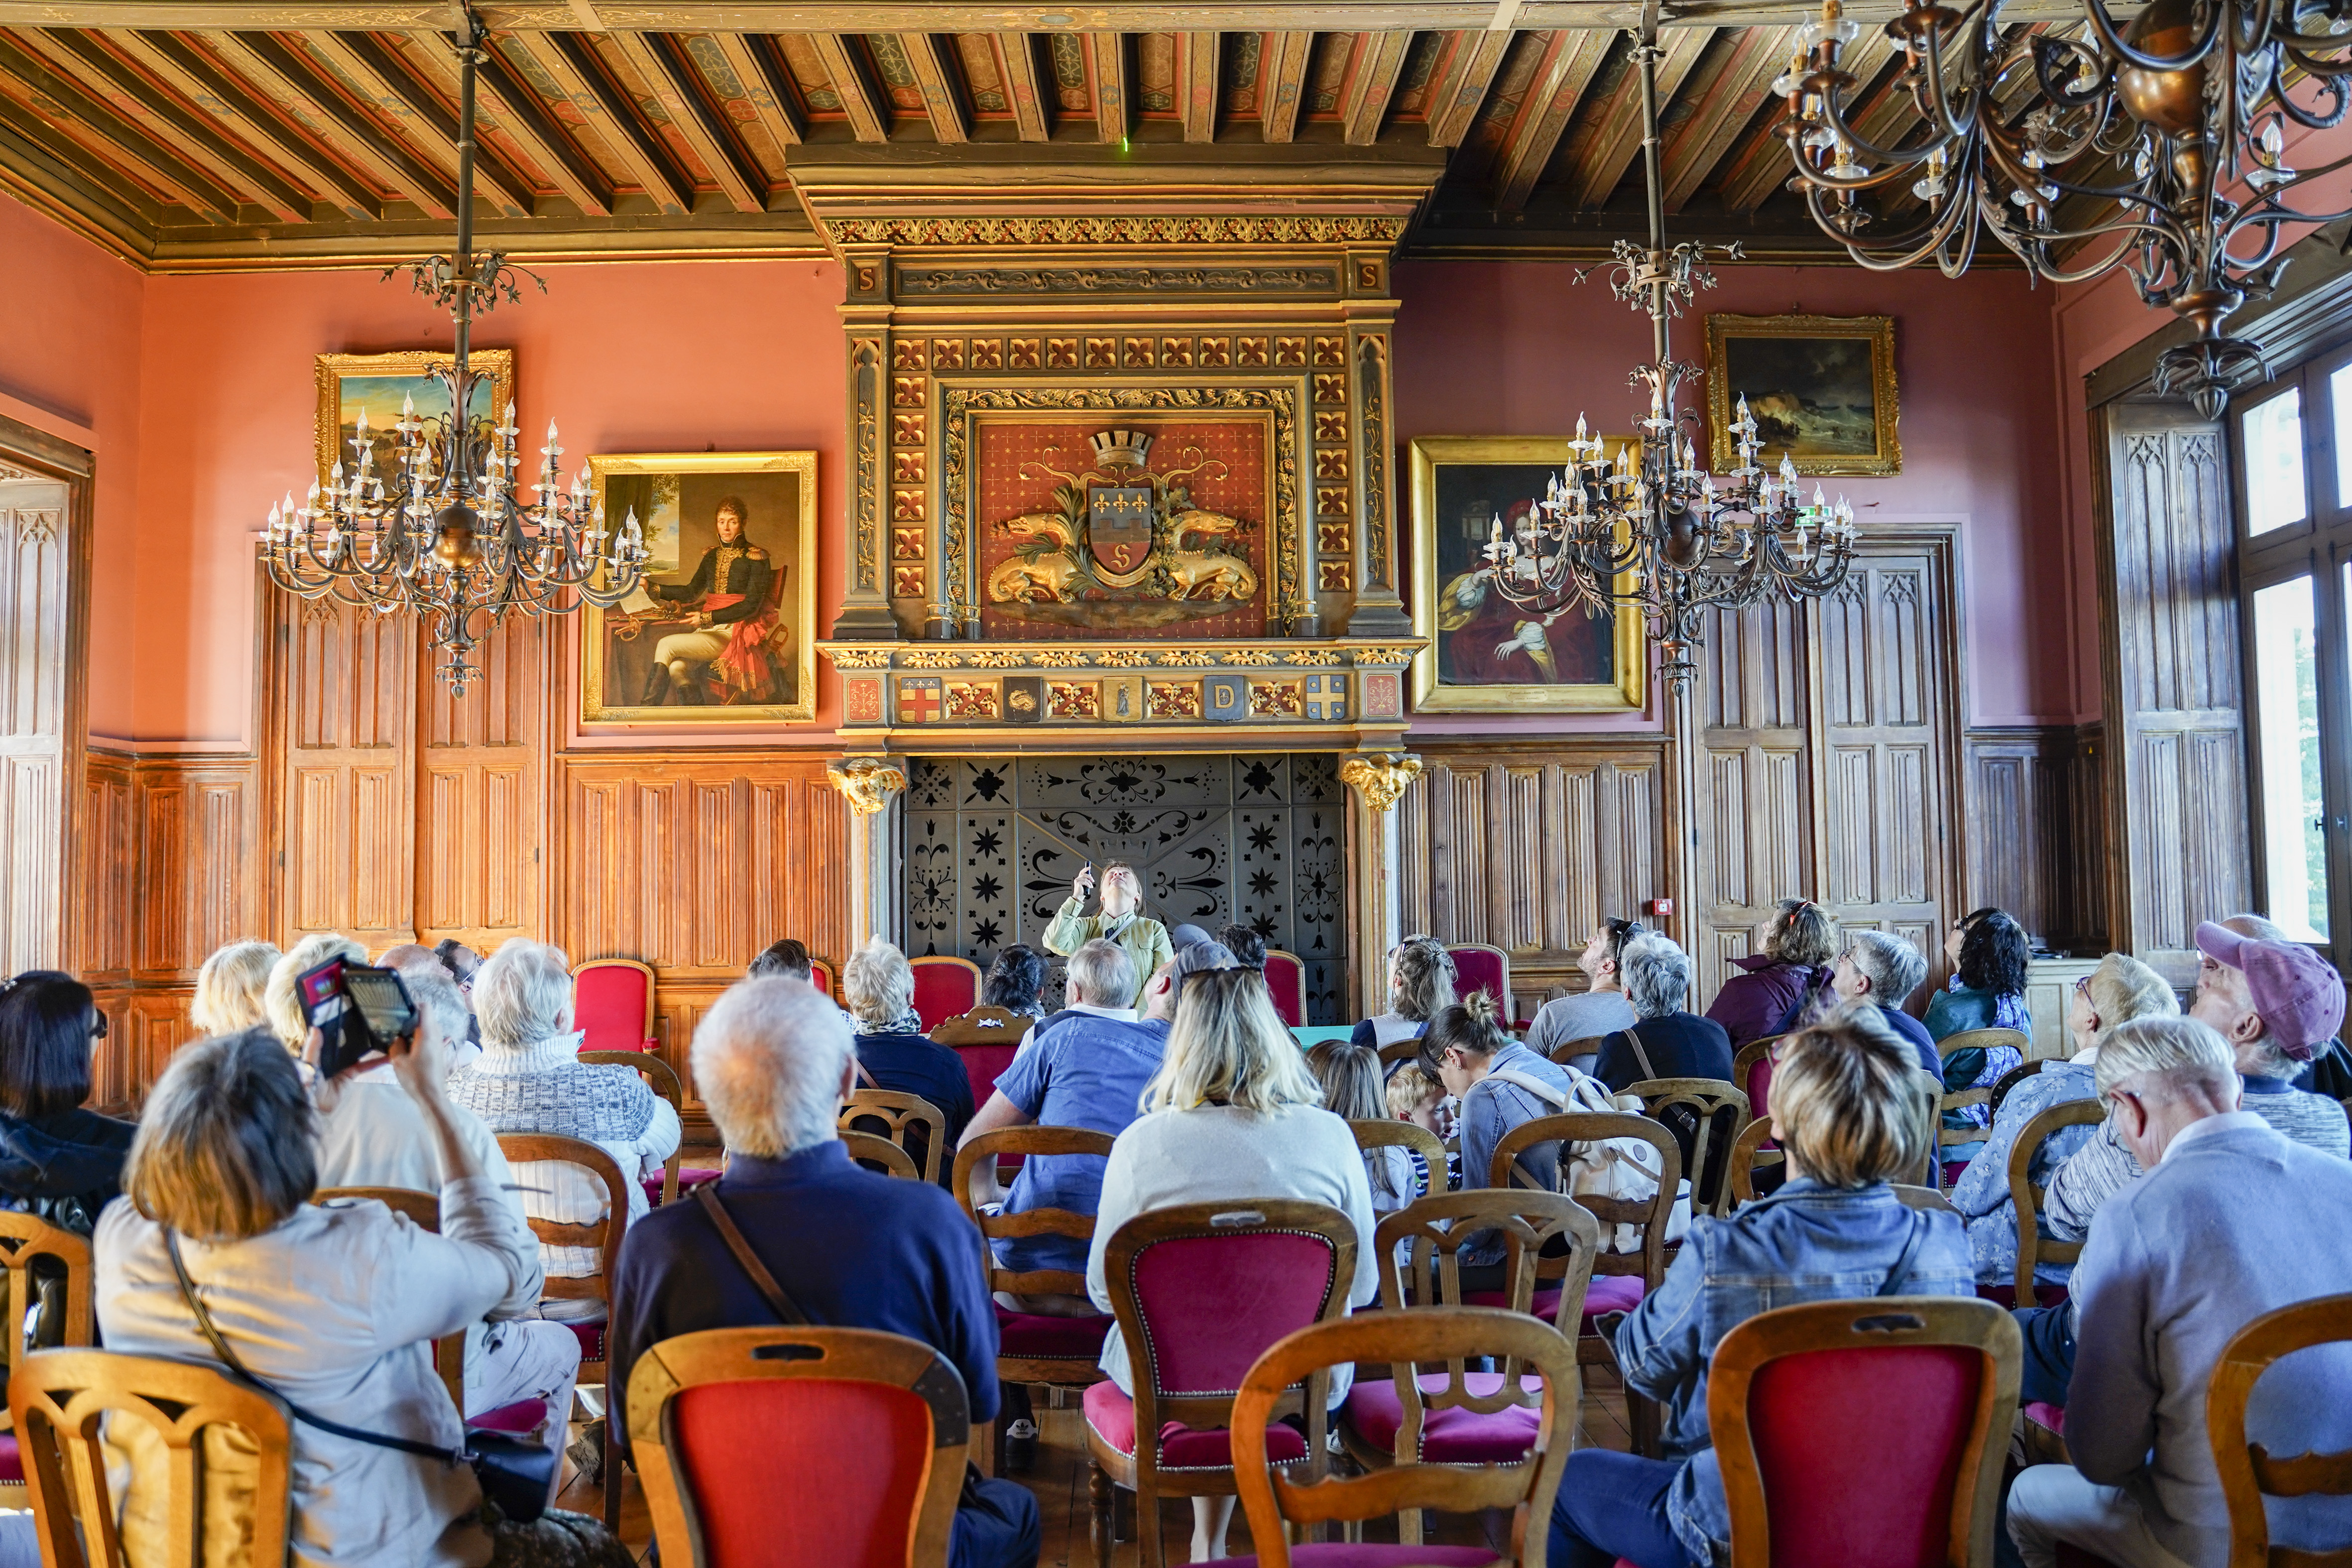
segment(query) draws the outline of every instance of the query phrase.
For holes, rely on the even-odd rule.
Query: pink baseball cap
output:
[[[2252,1007],[2286,1054],[2297,1060],[2309,1060],[2318,1047],[2335,1037],[2344,1022],[2347,990],[2336,969],[2311,949],[2298,942],[2248,938],[2211,921],[2200,922],[2194,934],[2198,948],[2206,955],[2245,974]]]

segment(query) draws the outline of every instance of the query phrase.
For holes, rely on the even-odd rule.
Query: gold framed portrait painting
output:
[[[447,416],[450,399],[447,386],[429,371],[453,363],[451,354],[426,351],[405,351],[370,354],[320,354],[316,356],[318,474],[322,484],[339,459],[349,471],[354,461],[358,416],[364,411],[370,430],[373,472],[389,477],[394,468],[393,429],[409,398],[418,415],[436,421]],[[473,388],[467,422],[496,425],[514,395],[514,357],[511,349],[476,349],[468,354],[471,369],[490,374]]]
[[[1725,474],[1738,464],[1729,426],[1743,395],[1756,422],[1767,468],[1775,468],[1785,452],[1801,476],[1887,476],[1901,471],[1893,316],[1842,317],[1800,314],[1762,317],[1711,314],[1706,317],[1710,456],[1712,471]]]
[[[772,724],[814,721],[817,458],[814,451],[593,456],[589,460],[593,489],[610,527],[620,528],[634,512],[649,554],[640,586],[611,610],[587,606],[583,613],[583,721],[702,725]]]
[[[1412,443],[1413,547],[1412,575],[1414,632],[1428,642],[1413,664],[1414,709],[1424,712],[1597,711],[1639,710],[1644,702],[1646,662],[1643,625],[1638,615],[1588,614],[1577,605],[1547,614],[1516,605],[1499,590],[1484,550],[1498,526],[1507,534],[1528,528],[1550,480],[1570,458],[1567,438],[1428,437]]]

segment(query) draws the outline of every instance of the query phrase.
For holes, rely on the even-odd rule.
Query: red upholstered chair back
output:
[[[811,984],[817,991],[830,998],[837,996],[837,986],[832,967],[822,960],[811,959]]]
[[[1279,950],[1268,949],[1264,975],[1276,1012],[1286,1026],[1296,1028],[1306,1025],[1306,986],[1303,963],[1297,955]]]
[[[976,963],[956,956],[930,955],[909,959],[914,979],[914,1005],[927,1031],[976,1006],[980,1001],[982,974]]]
[[[649,965],[625,959],[603,959],[585,962],[573,969],[575,1026],[584,1032],[582,1049],[601,1051],[652,1049],[656,977]]]
[[[959,1046],[954,1047],[965,1068],[971,1088],[973,1105],[977,1108],[985,1104],[998,1079],[1009,1068],[1018,1049],[1017,1045],[988,1045],[984,1046]]]
[[[858,1330],[765,1328],[709,1331],[662,1341],[635,1364],[626,1394],[627,1423],[665,1562],[713,1566],[753,1562],[782,1568],[943,1568],[969,1439],[967,1394],[953,1366],[929,1347],[897,1335]]]
[[[1768,1311],[1739,1325],[1718,1344],[1709,1373],[1708,1413],[1731,1518],[1733,1568],[1791,1568],[1834,1562],[1843,1568],[1940,1568],[1945,1563],[1990,1562],[1994,1510],[2018,1387],[2021,1342],[2013,1318],[1990,1302],[1950,1297],[1886,1297],[1817,1302]]]
[[[1769,1117],[1769,1089],[1775,1068],[1773,1053],[1785,1036],[1775,1035],[1758,1037],[1740,1047],[1735,1057],[1731,1081],[1748,1095],[1752,1117],[1760,1119]]]
[[[1507,1026],[1516,1020],[1515,1006],[1510,990],[1509,957],[1502,949],[1484,944],[1469,944],[1447,947],[1456,968],[1455,992],[1463,999],[1483,989],[1492,994],[1499,1005],[1499,1017]]]

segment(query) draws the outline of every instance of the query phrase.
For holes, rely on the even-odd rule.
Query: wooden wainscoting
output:
[[[2105,951],[2106,907],[2103,871],[2105,830],[2101,726],[1979,727],[1968,731],[1968,906],[2005,908],[2054,952],[2099,954]]]

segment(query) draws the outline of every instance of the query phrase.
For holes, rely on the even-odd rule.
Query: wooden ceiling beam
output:
[[[694,211],[694,192],[672,165],[667,150],[625,94],[613,84],[589,43],[578,34],[517,33],[514,37],[585,121],[599,128],[604,144],[621,166],[614,174],[636,184],[660,209],[685,216]]]
[[[118,94],[136,104],[145,124],[163,144],[284,222],[310,222],[316,197],[291,177],[226,135],[158,79],[148,76],[111,50],[98,34],[69,29],[28,29],[15,37],[105,100]]]
[[[782,150],[806,141],[807,123],[788,69],[771,39],[740,34],[720,33],[709,36],[743,85],[761,124]]]
[[[1736,31],[1718,65],[1705,81],[1691,79],[1684,95],[1691,112],[1667,132],[1663,150],[1665,209],[1677,213],[1717,164],[1770,94],[1770,84],[1786,66],[1794,37],[1790,29],[1756,28]]]
[[[755,161],[737,143],[733,132],[713,106],[699,76],[672,38],[659,33],[612,33],[606,37],[646,85],[730,205],[741,212],[762,212],[767,206],[768,180]]]
[[[1221,34],[1212,31],[1176,34],[1175,79],[1177,104],[1185,141],[1190,143],[1213,143],[1221,99],[1220,83]]]
[[[1261,53],[1258,72],[1258,106],[1262,140],[1272,145],[1293,142],[1314,36],[1313,32],[1295,31],[1267,32]]]
[[[29,205],[135,265],[142,267],[153,246],[161,210],[152,195],[0,90],[0,190],[10,191]]]
[[[1618,35],[1598,29],[1570,29],[1554,32],[1548,40],[1534,81],[1507,131],[1497,163],[1496,210],[1506,214],[1522,211],[1578,108],[1579,102],[1609,55]]]
[[[1127,61],[1127,39],[1118,32],[1086,34],[1085,38],[1092,66],[1093,93],[1098,140],[1105,144],[1126,142],[1131,124],[1131,81]]]
[[[1049,100],[1042,86],[1036,58],[1038,41],[1031,33],[1001,33],[992,40],[1002,66],[1007,100],[1013,113],[1019,140],[1025,142],[1044,142],[1050,136]]]
[[[587,216],[604,216],[611,213],[614,195],[613,181],[601,165],[581,149],[493,43],[486,49],[478,81],[501,130],[558,189]],[[446,35],[429,31],[412,34],[412,47],[436,49],[448,68],[457,68],[455,46]]]
[[[1348,145],[1369,146],[1375,142],[1393,97],[1414,35],[1408,32],[1375,32],[1358,35],[1355,56],[1341,92],[1339,108],[1344,140]]]
[[[870,86],[866,69],[845,35],[820,32],[808,40],[825,68],[835,95],[851,125],[856,141],[873,142],[884,142],[888,139],[889,113]]]
[[[935,142],[947,145],[961,144],[970,140],[970,130],[957,81],[932,33],[909,31],[897,36],[922,96]]]
[[[457,117],[436,95],[418,81],[383,43],[369,34],[312,33],[304,39],[322,61],[342,76],[347,85],[362,95],[389,132],[424,157],[429,157],[449,176],[452,195],[459,162]],[[535,208],[536,193],[529,182],[509,167],[491,146],[478,140],[475,170],[478,196],[487,195],[507,216],[529,216]]]
[[[1726,211],[1751,213],[1794,174],[1786,145],[1776,130],[1786,104],[1775,98],[1775,108],[1769,121],[1752,134],[1747,145],[1735,154],[1733,164],[1725,174],[1721,185]],[[1847,53],[1842,66],[1866,90],[1894,53],[1894,47],[1881,29],[1868,27]]]
[[[343,164],[434,218],[451,218],[455,213],[455,184],[421,163],[341,99],[276,36],[259,33],[208,32],[203,39],[224,66],[320,140]]]
[[[1515,35],[1510,31],[1480,29],[1458,33],[1452,39],[1427,97],[1425,115],[1430,146],[1440,148],[1458,147],[1473,124]]]
[[[1579,209],[1604,205],[1642,151],[1641,75],[1638,58],[1629,58],[1625,69],[1608,95],[1597,102],[1573,151],[1566,175],[1571,205]],[[1673,100],[1713,36],[1709,29],[1685,28],[1661,34],[1656,72],[1658,99],[1662,112]]]
[[[112,107],[26,48],[15,36],[0,36],[0,68],[31,94],[47,97],[94,136],[145,171],[163,188],[194,213],[224,225],[237,221],[239,195],[118,113]]]

